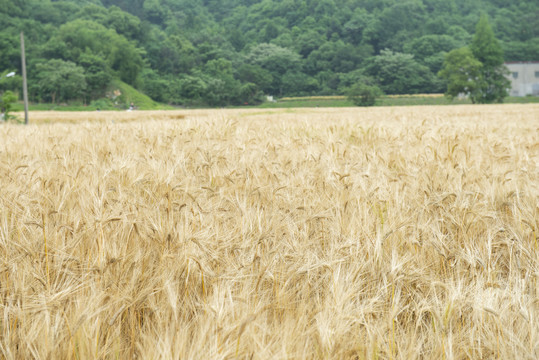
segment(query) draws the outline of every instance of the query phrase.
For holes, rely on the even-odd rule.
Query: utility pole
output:
[[[26,63],[25,48],[24,41],[24,37],[23,32],[20,33],[21,49],[21,62],[22,66],[23,86],[24,107],[25,113],[25,122],[26,126],[29,122],[28,113],[28,97],[27,84]]]

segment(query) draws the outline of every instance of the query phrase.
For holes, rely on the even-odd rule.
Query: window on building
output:
[[[535,77],[538,78],[539,78],[539,71],[535,71]]]
[[[517,79],[518,77],[518,72],[513,72],[512,75],[514,79]]]

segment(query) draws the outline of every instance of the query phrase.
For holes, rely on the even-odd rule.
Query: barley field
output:
[[[31,126],[0,124],[0,359],[539,359],[539,105],[494,105],[357,109],[214,110],[114,113],[31,113]]]

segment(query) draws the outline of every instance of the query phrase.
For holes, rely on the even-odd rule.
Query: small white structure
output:
[[[511,82],[510,96],[525,96],[530,95],[539,96],[539,61],[535,61],[533,62],[509,62],[505,63],[510,72],[508,78]]]

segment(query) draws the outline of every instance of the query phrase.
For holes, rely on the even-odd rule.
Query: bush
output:
[[[371,106],[375,105],[377,98],[383,95],[383,93],[381,89],[375,85],[368,85],[364,83],[357,83],[349,88],[346,94],[349,100],[357,106]]]
[[[8,120],[13,117],[9,114],[12,108],[12,105],[17,101],[17,97],[16,96],[13,92],[8,90],[0,97],[0,106],[1,120],[8,121]]]
[[[91,102],[89,106],[100,110],[114,110],[116,109],[113,103],[110,99],[102,98],[103,99],[98,99]]]

